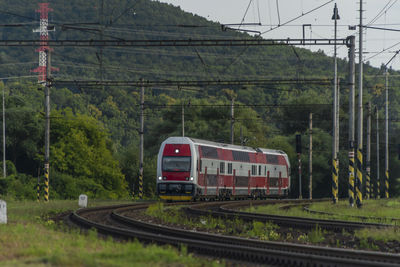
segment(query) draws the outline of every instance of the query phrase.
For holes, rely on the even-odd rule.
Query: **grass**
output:
[[[188,228],[192,228],[208,230],[228,235],[236,235],[244,237],[250,237],[273,241],[281,239],[280,235],[276,230],[280,227],[270,222],[263,223],[259,222],[247,223],[237,218],[230,220],[226,218],[218,218],[211,216],[189,217],[183,212],[179,206],[176,206],[165,208],[163,202],[159,202],[149,206],[145,213],[148,215],[159,219],[164,223],[168,223],[178,225],[184,225]]]
[[[400,199],[382,199],[378,200],[364,200],[362,208],[350,207],[347,201],[340,201],[336,204],[332,204],[331,202],[320,202],[311,204],[309,208],[312,210],[332,213],[329,215],[308,213],[299,206],[288,209],[281,209],[279,204],[275,205],[253,206],[250,207],[245,211],[269,214],[288,216],[306,217],[310,218],[327,219],[370,222],[379,223],[398,224],[400,221],[400,216],[398,215],[400,211]],[[367,221],[353,216],[358,216],[371,217]],[[398,218],[399,222],[389,220],[392,218]]]
[[[216,266],[220,264],[196,258],[187,253],[187,248],[176,249],[169,247],[161,247],[154,245],[145,246],[138,242],[115,242],[110,239],[105,240],[98,238],[96,231],[92,230],[86,235],[81,234],[75,229],[70,229],[57,225],[50,219],[52,215],[63,211],[74,210],[78,208],[78,201],[51,201],[47,203],[7,201],[8,223],[0,225],[0,258],[1,266],[129,266]],[[108,205],[126,203],[132,203],[128,201],[124,202],[104,201],[89,202],[89,206]]]

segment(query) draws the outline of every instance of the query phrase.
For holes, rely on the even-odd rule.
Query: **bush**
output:
[[[25,199],[32,200],[36,199],[37,192],[36,187],[37,181],[36,183],[36,178],[25,174],[19,174],[5,179],[1,179],[0,186],[0,193],[14,199],[21,200]]]

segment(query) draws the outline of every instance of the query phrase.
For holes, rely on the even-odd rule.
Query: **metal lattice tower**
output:
[[[46,81],[47,76],[46,63],[46,50],[50,51],[50,48],[48,44],[49,36],[49,31],[50,31],[54,31],[54,27],[50,30],[49,29],[48,15],[50,11],[53,11],[53,9],[49,8],[49,3],[39,3],[39,9],[36,10],[36,12],[40,13],[40,27],[32,32],[40,32],[40,47],[35,51],[39,52],[39,66],[31,72],[38,72],[38,82],[44,84]]]

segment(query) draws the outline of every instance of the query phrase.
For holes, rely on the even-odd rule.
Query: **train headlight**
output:
[[[190,177],[190,180],[193,181],[195,179],[192,177]]]
[[[163,180],[162,179],[161,175],[160,177],[158,177],[159,180]]]
[[[175,153],[178,154],[180,152],[179,149],[175,149]]]
[[[184,178],[188,181],[189,181],[189,177]]]
[[[168,177],[163,177],[163,180],[166,180],[167,178]]]

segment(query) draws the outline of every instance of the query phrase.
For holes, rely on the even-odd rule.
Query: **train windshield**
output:
[[[191,161],[191,157],[182,157],[174,156],[172,157],[163,157],[162,165],[162,169],[163,171],[172,172],[189,172],[190,170]]]

